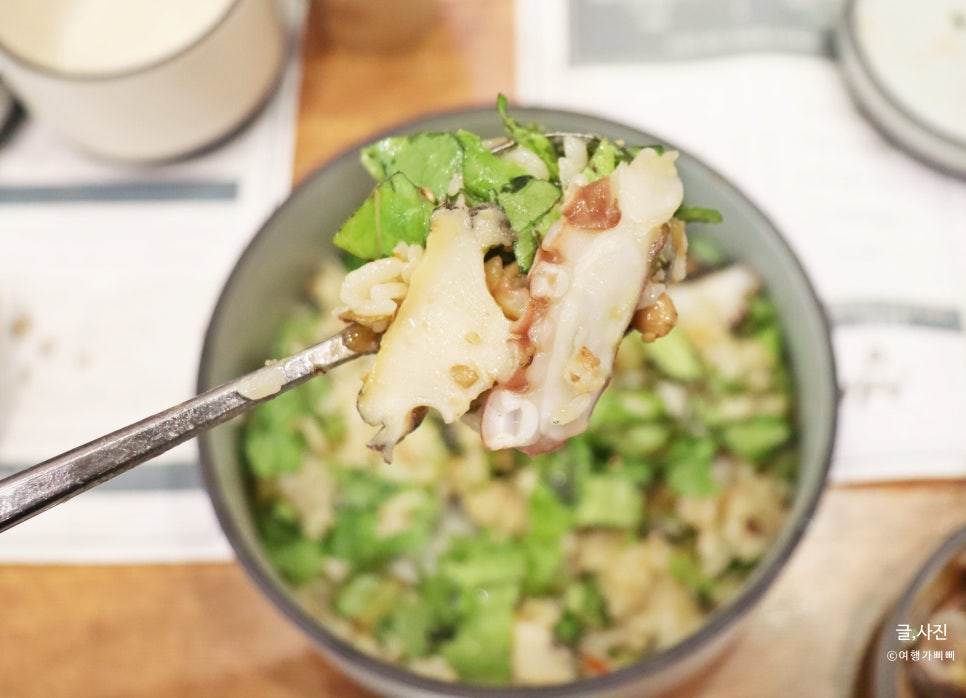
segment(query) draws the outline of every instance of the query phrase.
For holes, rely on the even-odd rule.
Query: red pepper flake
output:
[[[581,661],[585,670],[588,674],[596,676],[605,674],[610,672],[610,666],[606,661],[588,653],[581,653]]]

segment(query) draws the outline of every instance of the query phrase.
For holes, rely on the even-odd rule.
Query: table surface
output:
[[[7,698],[37,697],[208,696],[287,698],[326,696],[356,698],[370,695],[341,676],[320,657],[308,640],[262,598],[237,564],[86,566],[0,566],[0,696]],[[831,487],[794,556],[722,659],[695,684],[678,692],[680,696],[820,698],[856,695],[861,661],[876,626],[904,586],[941,539],[966,523],[966,482],[938,482]],[[414,46],[392,53],[366,53],[328,45],[311,16],[305,45],[304,72],[294,176],[297,181],[335,154],[380,129],[400,121],[442,109],[491,104],[499,90],[513,96],[513,0],[440,0],[437,22]]]

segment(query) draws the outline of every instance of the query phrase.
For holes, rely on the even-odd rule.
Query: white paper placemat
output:
[[[834,342],[844,396],[832,477],[839,482],[966,476],[966,432],[961,423],[966,407],[966,274],[966,182],[937,173],[892,147],[855,109],[831,53],[833,28],[841,10],[838,1],[805,3],[794,0],[518,0],[516,50],[518,99],[526,104],[564,107],[599,114],[640,127],[692,153],[734,182],[774,221],[803,260],[834,323]]]
[[[125,166],[98,162],[75,153],[34,123],[22,124],[0,150],[0,415],[0,476],[29,466],[193,396],[203,335],[222,284],[250,238],[290,191],[300,74],[300,47],[306,7],[303,0],[290,0],[284,5],[290,20],[289,52],[279,88],[245,129],[215,149],[180,162],[156,166]],[[108,562],[227,559],[232,556],[199,480],[197,446],[191,441],[87,493],[0,535],[0,561]]]

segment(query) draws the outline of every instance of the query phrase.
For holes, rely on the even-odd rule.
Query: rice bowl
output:
[[[287,585],[262,544],[257,528],[249,484],[236,447],[239,424],[220,429],[201,440],[205,478],[219,517],[243,564],[269,597],[313,638],[331,659],[368,686],[391,695],[645,695],[660,691],[694,672],[719,650],[738,620],[760,596],[798,541],[823,485],[833,438],[836,398],[834,370],[824,317],[806,278],[779,236],[754,207],[713,173],[683,153],[680,170],[692,200],[719,208],[725,216],[727,236],[713,231],[697,235],[712,237],[727,257],[740,261],[762,279],[777,312],[787,343],[791,374],[797,387],[794,409],[800,463],[785,519],[774,527],[774,539],[749,575],[693,634],[679,632],[643,659],[635,659],[605,676],[583,678],[560,676],[566,682],[550,687],[491,687],[445,682],[442,676],[424,677],[367,655],[308,611],[305,595]],[[201,388],[264,362],[279,335],[284,315],[277,308],[294,309],[325,251],[328,239],[370,187],[352,150],[321,170],[300,187],[254,240],[230,279],[209,328],[201,370]],[[541,110],[523,110],[524,118],[558,129],[600,133],[632,142],[653,142],[659,139],[593,117]],[[443,115],[406,126],[404,131],[467,128],[494,135],[500,125],[486,109]],[[516,633],[539,633],[544,631],[518,624]],[[489,505],[480,509],[510,512],[513,508]],[[528,608],[534,618],[547,609]],[[499,499],[499,487],[487,496]],[[497,525],[514,528],[512,520]]]

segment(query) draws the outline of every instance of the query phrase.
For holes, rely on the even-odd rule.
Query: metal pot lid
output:
[[[904,0],[846,0],[844,14],[836,33],[838,54],[846,81],[859,107],[887,138],[914,156],[934,167],[961,176],[966,176],[966,0],[925,0],[914,3]]]

